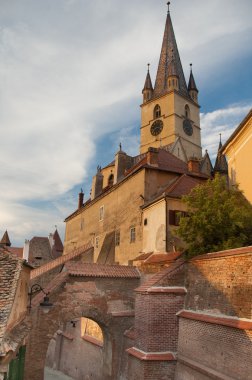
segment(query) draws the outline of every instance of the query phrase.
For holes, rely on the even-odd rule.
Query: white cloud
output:
[[[215,159],[218,148],[220,138],[219,134],[221,134],[222,144],[226,141],[234,130],[242,120],[252,107],[252,103],[250,104],[230,105],[228,108],[216,110],[208,113],[201,113],[202,145],[203,149],[207,149],[211,157]]]
[[[121,141],[125,150],[134,155],[138,142],[134,126],[140,122],[139,104],[148,61],[152,63],[151,70],[153,82],[160,51],[165,19],[165,4],[160,6],[151,0],[129,0],[125,2],[114,0],[58,0],[52,1],[12,0],[1,4],[0,27],[0,174],[1,178],[0,195],[0,231],[11,228],[15,238],[22,241],[33,233],[51,230],[51,224],[58,224],[75,208],[76,194],[72,201],[71,188],[88,179],[90,163],[99,162],[99,154],[96,150],[96,143],[106,135],[114,133],[112,149]],[[214,1],[210,3],[194,0],[189,4],[184,0],[171,5],[174,27],[184,67],[196,58],[198,75],[211,85],[211,73],[217,68],[224,72],[227,61],[238,55],[242,57],[251,51],[251,44],[241,44],[240,40],[245,41],[251,30],[251,0],[244,0],[237,8],[237,3],[231,0]],[[242,113],[235,112],[226,116],[203,114],[202,122],[203,144],[213,151],[220,129],[224,131],[223,139]],[[42,206],[32,204],[43,200]]]

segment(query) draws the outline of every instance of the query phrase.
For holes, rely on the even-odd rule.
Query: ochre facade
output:
[[[252,176],[251,163],[252,141],[252,109],[245,118],[227,141],[223,147],[223,152],[226,156],[228,161],[228,168],[230,183],[232,185],[238,184],[240,189],[244,192],[245,197],[247,198],[250,203],[252,203]]]

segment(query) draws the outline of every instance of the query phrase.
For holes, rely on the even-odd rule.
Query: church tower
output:
[[[191,68],[189,81],[187,86],[177,46],[169,9],[169,3],[159,63],[154,87],[153,89],[149,70],[149,66],[143,91],[143,103],[141,106],[141,135],[140,154],[147,152],[149,147],[153,147],[157,148],[162,147],[168,149],[174,154],[185,161],[193,157],[198,159],[202,158],[201,138],[198,97],[198,91]],[[174,149],[175,145],[181,147]]]

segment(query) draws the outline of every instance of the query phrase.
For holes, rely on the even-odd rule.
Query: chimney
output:
[[[23,251],[23,259],[27,261],[29,260],[29,247],[30,241],[26,239],[25,240]]]
[[[50,233],[48,239],[49,239],[49,243],[51,248],[52,249],[54,245],[54,242],[53,233]]]
[[[102,193],[103,185],[103,175],[101,171],[101,167],[99,165],[97,168],[97,172],[95,176],[93,178],[92,182],[91,199],[92,200]]]
[[[83,189],[81,187],[81,192],[79,193],[78,202],[78,209],[81,209],[83,205],[84,197]]]
[[[188,169],[190,172],[199,173],[200,173],[200,163],[198,159],[194,157],[193,157],[188,160]]]
[[[154,166],[158,166],[158,157],[159,149],[151,147],[149,147],[147,154],[147,164]]]

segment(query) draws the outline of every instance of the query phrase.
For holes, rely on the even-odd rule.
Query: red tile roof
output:
[[[65,264],[68,272],[70,276],[94,277],[111,278],[140,278],[140,273],[135,267],[131,266],[109,265],[94,264],[86,263],[82,263],[84,264],[78,263],[70,262]]]
[[[193,178],[185,174],[181,176],[174,182],[165,190],[166,195],[168,195],[171,197],[180,198],[185,195],[189,194],[192,189],[197,186],[204,183],[205,181],[204,179],[198,178]]]
[[[144,263],[149,264],[154,263],[169,262],[173,261],[179,257],[180,257],[182,253],[180,252],[168,252],[166,253],[155,253],[153,254],[144,261]]]
[[[22,259],[23,257],[23,248],[17,247],[8,247],[7,250],[11,253]]]

